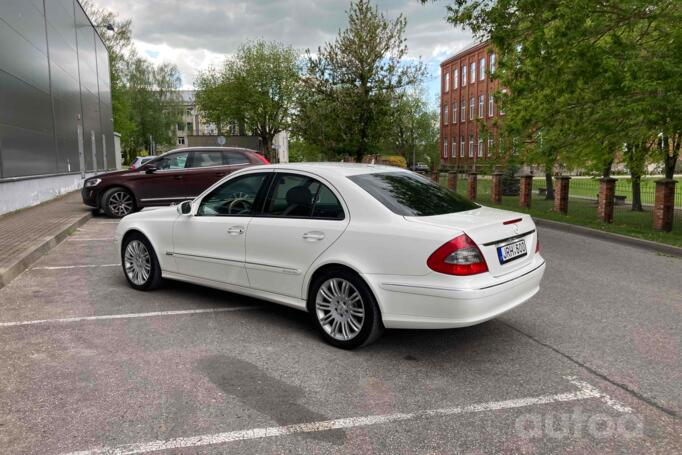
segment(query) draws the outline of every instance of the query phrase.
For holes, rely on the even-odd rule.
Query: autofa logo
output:
[[[589,415],[585,415],[580,408],[574,408],[573,413],[524,414],[518,417],[515,422],[515,431],[518,436],[529,439],[545,437],[559,439],[569,437],[580,437],[585,433],[595,438],[603,439],[615,436],[630,439],[643,436],[643,421],[641,417],[630,413],[625,413],[615,417],[600,413]]]

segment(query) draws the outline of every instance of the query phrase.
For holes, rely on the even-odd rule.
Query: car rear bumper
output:
[[[415,277],[398,280],[377,275],[366,276],[378,299],[382,312],[383,324],[388,328],[437,329],[464,327],[478,324],[494,318],[524,303],[537,293],[545,268],[545,262],[538,254],[536,259],[528,266],[503,279],[495,279],[484,285],[478,283],[475,287],[457,286],[452,277],[443,274],[440,284],[430,280],[416,281]]]

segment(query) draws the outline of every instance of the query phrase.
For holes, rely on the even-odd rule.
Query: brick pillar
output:
[[[655,203],[653,211],[653,228],[656,230],[668,232],[672,230],[674,211],[674,198],[676,181],[671,179],[662,179],[656,181]]]
[[[601,178],[598,199],[598,219],[606,223],[613,223],[615,189],[616,183],[616,178]]]
[[[449,171],[448,174],[448,188],[453,191],[457,191],[457,185],[458,175],[456,171]]]
[[[520,176],[520,207],[527,208],[531,208],[532,192],[532,182],[533,176],[530,174]]]
[[[435,171],[433,173],[432,171],[431,178],[433,182],[439,183],[440,173],[441,172]]]
[[[491,198],[492,202],[497,204],[501,203],[502,199],[502,180],[503,172],[494,172],[492,175],[492,183]]]
[[[555,187],[554,211],[561,213],[566,215],[568,210],[568,200],[569,192],[570,176],[559,176],[555,178]]]
[[[468,174],[467,185],[467,195],[470,200],[476,200],[477,192],[477,172],[471,172]]]

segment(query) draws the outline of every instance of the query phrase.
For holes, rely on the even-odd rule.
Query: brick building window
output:
[[[451,157],[454,158],[456,157],[457,153],[457,139],[455,135],[452,139],[451,152]]]
[[[467,82],[467,67],[465,63],[462,67],[462,86],[466,86]]]
[[[445,137],[443,143],[443,157],[446,158],[448,157],[448,139],[449,138]]]
[[[494,141],[492,136],[489,136],[488,139],[488,157],[492,156],[492,153],[494,145]]]
[[[448,106],[446,103],[443,107],[443,121],[445,125],[447,125],[449,120],[449,113]]]
[[[474,62],[473,61],[470,65],[470,81],[471,83],[475,83],[476,79],[476,63]]]
[[[485,57],[484,57],[480,59],[479,68],[479,80],[483,81],[485,80],[486,70],[486,61]]]
[[[459,72],[457,68],[454,69],[453,78],[453,88],[457,90],[458,86]]]
[[[462,99],[460,104],[461,108],[460,122],[462,122],[462,123],[466,121],[466,103],[465,99]]]
[[[469,115],[469,119],[472,120],[474,119],[475,105],[475,100],[473,96],[470,99],[470,103],[469,110],[470,108]]]
[[[478,117],[480,118],[484,117],[484,97],[483,95],[479,95],[479,99],[478,108],[479,112],[478,113]]]
[[[496,56],[495,53],[491,53],[490,56],[489,61],[490,59],[490,74],[493,75],[495,71],[496,60]]]
[[[444,74],[444,92],[448,92],[449,90],[449,71],[445,73]]]
[[[461,136],[460,149],[460,157],[464,157],[465,155],[465,139],[464,135]]]
[[[490,94],[488,98],[488,114],[491,118],[494,114],[494,95],[492,94]]]
[[[484,151],[483,146],[483,139],[480,137],[479,136],[478,143],[478,157],[483,157]]]
[[[453,124],[457,123],[457,104],[458,103],[454,102],[452,104],[452,122]]]
[[[471,134],[469,140],[469,157],[472,158],[474,157],[474,138],[473,134]]]

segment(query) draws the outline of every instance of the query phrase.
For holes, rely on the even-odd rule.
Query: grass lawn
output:
[[[652,215],[651,208],[645,208],[644,212],[632,212],[628,203],[624,206],[616,206],[613,224],[607,224],[600,222],[597,218],[597,212],[596,201],[581,199],[569,199],[569,206],[568,215],[563,215],[553,211],[553,201],[546,200],[537,194],[537,188],[544,185],[544,178],[534,182],[534,189],[531,209],[523,209],[519,207],[519,196],[504,196],[501,205],[492,204],[490,197],[491,181],[488,179],[478,178],[477,202],[484,205],[527,213],[534,217],[580,225],[600,230],[682,247],[682,213],[680,201],[682,197],[679,192],[682,182],[678,185],[675,205],[677,209],[672,232],[668,233],[659,232],[652,229]],[[596,197],[598,181],[590,179],[572,179],[570,191],[572,195],[582,196],[578,190],[574,193],[573,181],[586,180],[588,185],[594,183],[594,190],[579,182],[579,188],[583,189],[585,197]],[[467,195],[467,181],[461,178],[458,182],[458,193]],[[448,182],[442,178],[440,183],[444,185]],[[623,183],[629,187],[629,181]],[[627,203],[631,201],[628,195]],[[649,184],[654,185],[650,179]],[[646,200],[642,201],[647,204]]]

